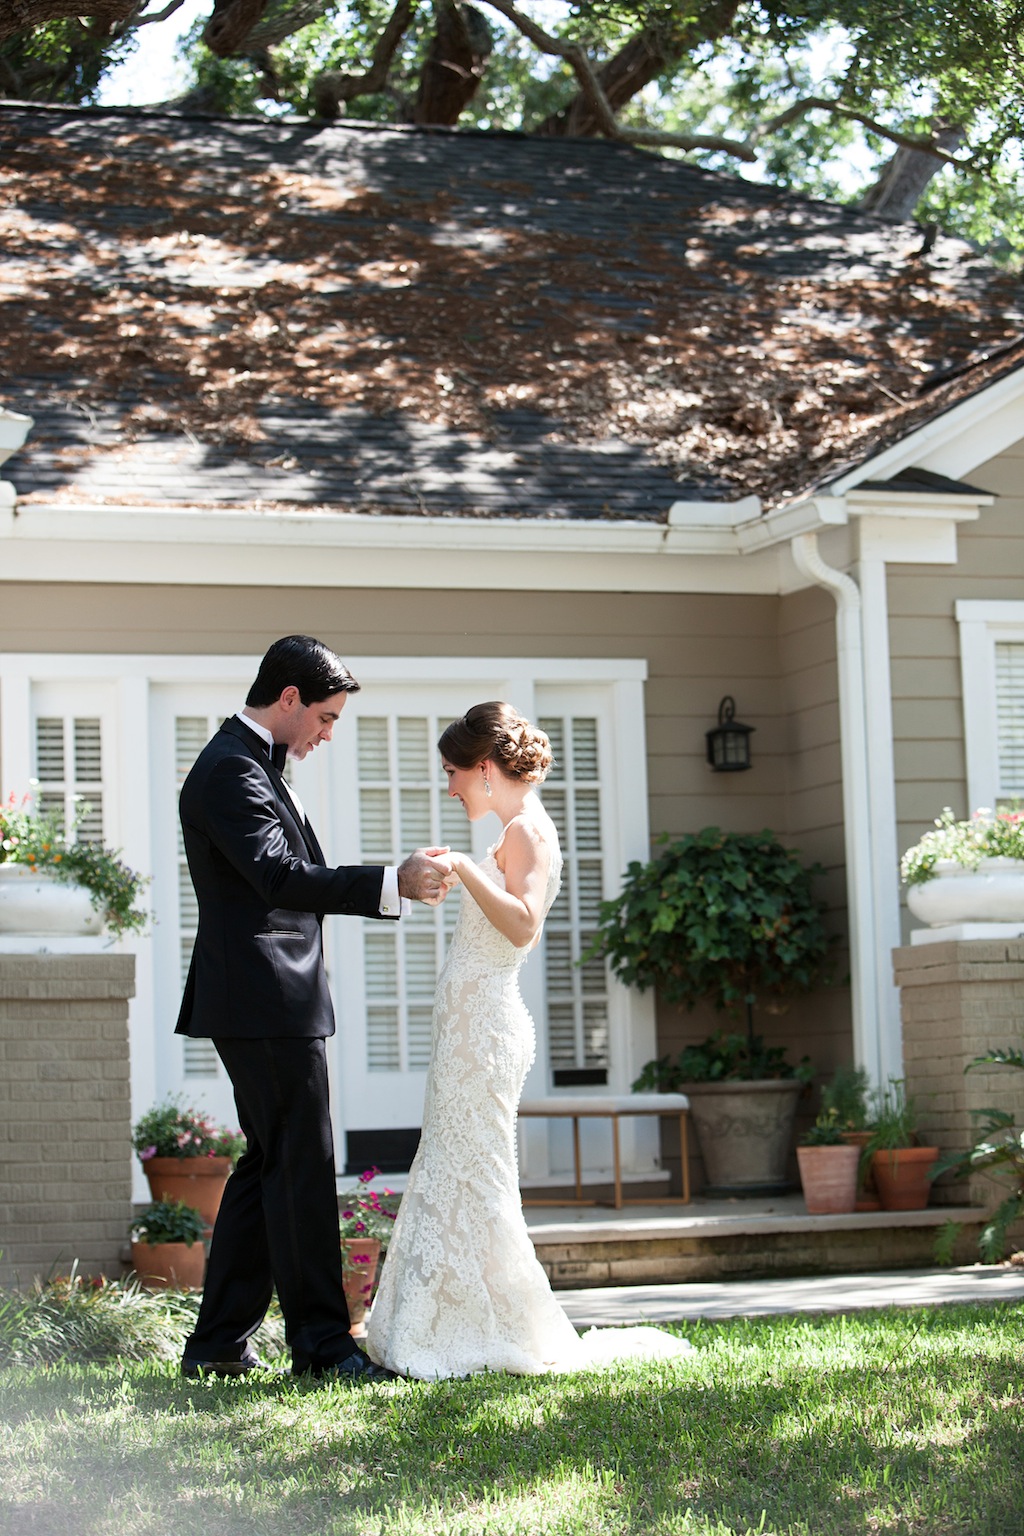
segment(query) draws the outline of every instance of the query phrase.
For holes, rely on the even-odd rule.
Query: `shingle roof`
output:
[[[37,419],[25,449],[3,468],[24,498],[83,503],[230,503],[409,513],[663,519],[672,501],[760,495],[768,506],[808,492],[1024,361],[1021,282],[944,237],[921,255],[921,232],[604,141],[288,121],[198,119],[151,111],[53,109],[1,104],[0,384],[6,404]]]

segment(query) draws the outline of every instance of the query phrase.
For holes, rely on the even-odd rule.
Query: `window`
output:
[[[981,807],[995,808],[1024,798],[1024,602],[960,600],[955,606],[960,632],[961,664],[969,813]]]
[[[598,718],[589,716],[544,716],[538,722],[551,741],[555,762],[542,790],[543,801],[557,828],[563,855],[562,886],[545,928],[545,958],[548,1005],[549,1062],[555,1086],[606,1082],[609,1057],[607,970],[602,959],[579,963],[594,935],[603,894],[601,781]]]
[[[448,719],[408,713],[361,715],[356,722],[360,855],[364,863],[398,864],[404,853],[419,847],[463,845],[466,836],[465,819],[458,803],[449,799],[435,744]],[[433,995],[458,908],[454,901],[435,909],[414,902],[411,914],[397,924],[367,920],[364,925],[367,1069],[372,1073],[425,1070],[429,1059]]]
[[[102,731],[100,717],[47,714],[35,718],[35,776],[39,785],[36,795],[38,810],[55,814],[64,827],[70,827],[77,816],[81,816],[76,839],[95,842],[104,842],[103,803]]]

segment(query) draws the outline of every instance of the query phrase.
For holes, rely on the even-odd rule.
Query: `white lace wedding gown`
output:
[[[371,1358],[404,1376],[429,1380],[464,1376],[486,1370],[528,1374],[589,1369],[626,1359],[682,1357],[691,1346],[655,1328],[597,1329],[580,1339],[552,1292],[534,1251],[521,1210],[515,1133],[517,1104],[535,1051],[534,1025],[518,990],[518,972],[527,954],[496,931],[464,887],[459,915],[436,992],[422,1134],[391,1239],[368,1326],[366,1348]],[[558,892],[561,865],[557,854],[549,878],[545,914]],[[492,849],[479,866],[489,879],[504,885]]]

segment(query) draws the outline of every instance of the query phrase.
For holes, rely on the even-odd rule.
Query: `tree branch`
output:
[[[376,44],[369,68],[359,75],[338,71],[326,71],[317,77],[313,84],[312,95],[317,115],[326,119],[336,119],[341,102],[351,100],[361,95],[375,94],[385,88],[392,59],[413,16],[417,0],[399,0]]]
[[[246,49],[265,49],[275,46],[294,33],[322,18],[329,5],[329,0],[301,0],[297,4],[274,10],[264,16],[254,27],[246,43]]]
[[[911,134],[887,127],[863,111],[844,105],[840,100],[820,97],[810,97],[802,99],[756,127],[749,136],[749,142],[755,146],[765,137],[814,110],[823,110],[859,123],[877,135],[899,146],[923,152],[945,163],[961,168],[970,164],[971,157],[959,157],[943,148],[936,138],[927,134]]]
[[[138,0],[5,0],[0,17],[0,41],[21,32],[30,32],[55,19],[87,17],[111,26],[128,18],[136,6]]]

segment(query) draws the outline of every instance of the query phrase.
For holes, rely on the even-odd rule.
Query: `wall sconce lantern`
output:
[[[735,704],[732,696],[726,696],[721,701],[718,712],[718,726],[706,731],[706,758],[713,771],[726,772],[742,771],[751,768],[750,747],[750,736],[755,728],[735,720]]]

